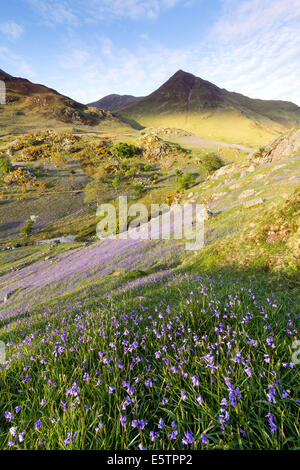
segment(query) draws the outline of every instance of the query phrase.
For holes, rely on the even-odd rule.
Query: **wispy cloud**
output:
[[[280,99],[293,101],[300,104],[299,77],[300,73],[299,56],[300,49],[299,24],[300,5],[298,0],[273,0],[271,9],[269,0],[224,0],[222,13],[207,35],[202,41],[183,48],[168,48],[150,38],[136,46],[134,50],[122,47],[110,38],[98,38],[92,46],[81,42],[64,51],[60,67],[72,69],[73,74],[69,84],[71,88],[69,94],[84,102],[92,101],[111,92],[127,93],[139,95],[150,93],[179,68],[184,69],[229,90],[239,92],[252,97],[267,99]]]
[[[129,18],[136,20],[145,18],[152,19],[157,18],[162,11],[172,8],[177,4],[182,3],[184,4],[186,0],[87,0],[83,2],[79,0],[28,0],[31,5],[36,8],[43,17],[49,23],[57,24],[68,23],[74,25],[86,21],[94,21],[105,18]]]
[[[82,102],[93,101],[111,92],[141,95],[149,94],[179,68],[195,74],[220,86],[253,97],[265,99],[280,99],[293,101],[300,105],[299,77],[300,73],[300,37],[299,33],[300,15],[300,0],[216,0],[213,7],[215,20],[205,32],[195,30],[194,41],[183,46],[161,43],[167,35],[167,24],[162,13],[180,5],[200,16],[204,0],[26,0],[50,26],[55,25],[60,35],[60,50],[49,50],[49,61],[53,61],[55,73],[49,68],[45,77],[56,76],[50,85]],[[137,28],[137,40],[134,46],[115,31],[115,27],[103,31],[103,36],[99,33],[103,19],[117,20],[125,29],[139,21],[143,21],[143,28]],[[156,31],[163,27],[163,34],[155,37],[147,30],[146,23],[158,18]],[[94,21],[89,34],[82,35],[81,26]],[[184,34],[189,25],[184,23],[178,34]],[[23,63],[21,71],[26,68]]]
[[[23,27],[11,20],[4,23],[0,23],[0,33],[6,36],[10,39],[18,39],[22,34],[24,30]]]
[[[300,70],[299,56],[300,52],[300,37],[299,33],[300,5],[299,0],[274,0],[270,2],[266,0],[223,0],[223,13],[210,32],[210,39],[215,41],[214,53],[209,57],[205,58],[198,70],[207,70],[211,78],[215,78],[222,86],[248,94],[267,99],[290,99],[300,103],[300,93],[298,85]]]
[[[49,25],[61,25],[65,23],[76,25],[77,21],[77,17],[73,11],[72,7],[67,2],[56,0],[28,0],[29,4],[37,11],[39,16],[43,18],[43,21]]]
[[[36,77],[36,73],[30,64],[26,59],[26,58],[19,54],[14,53],[10,48],[0,46],[0,54],[1,66],[5,69],[12,74],[24,76],[30,79],[34,79]]]

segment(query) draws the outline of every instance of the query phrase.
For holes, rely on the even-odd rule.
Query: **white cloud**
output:
[[[30,79],[34,79],[36,76],[36,74],[32,67],[23,56],[14,53],[13,51],[6,47],[0,47],[0,53],[1,67],[8,73],[12,75],[20,76],[24,76]]]
[[[0,33],[5,35],[6,36],[10,39],[18,39],[22,34],[24,30],[23,27],[13,21],[8,21],[5,23],[1,23],[0,26]]]
[[[185,0],[87,0],[84,2],[80,0],[28,0],[31,5],[36,8],[43,17],[45,21],[51,24],[60,24],[64,23],[75,24],[86,21],[94,21],[105,18],[129,18],[136,20],[145,18],[152,19],[157,18],[162,11],[171,8]]]
[[[229,90],[239,92],[251,97],[266,99],[280,99],[292,101],[300,105],[300,90],[299,86],[300,66],[300,37],[299,32],[300,4],[298,0],[223,0],[218,19],[211,27],[210,31],[202,40],[184,47],[165,47],[144,30],[142,34],[143,41],[138,41],[134,48],[128,48],[113,37],[91,36],[83,40],[76,28],[68,28],[66,43],[62,44],[55,63],[56,79],[52,85],[60,91],[82,102],[92,101],[110,93],[126,93],[141,96],[149,93],[158,87],[178,69],[183,69]],[[110,18],[153,18],[165,9],[174,7],[179,2],[186,6],[191,3],[187,0],[88,0],[84,3],[80,0],[30,0],[50,22],[75,24],[82,17],[96,20],[105,14]],[[84,15],[81,8],[84,4],[86,8]]]
[[[38,13],[48,25],[60,25],[66,23],[75,25],[77,22],[77,18],[71,7],[67,2],[56,0],[28,0],[31,5],[38,11]]]
[[[271,2],[267,0],[225,0],[223,13],[210,32],[211,41],[215,41],[215,53],[211,60],[206,63],[206,70],[209,76],[218,80],[219,84],[225,87],[252,96],[267,99],[290,99],[300,104],[300,93],[298,84],[300,72],[299,56],[300,52],[300,37],[299,32],[300,4],[298,0],[275,0]],[[200,63],[199,69],[204,70]]]
[[[299,20],[300,14],[300,4],[299,0],[233,0],[223,0],[223,11],[221,16],[214,26],[213,31],[214,34],[226,41],[234,40],[239,40],[246,37],[252,37],[257,34],[263,33],[268,30]]]

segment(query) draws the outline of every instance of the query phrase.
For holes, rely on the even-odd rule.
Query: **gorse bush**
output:
[[[0,177],[3,176],[7,175],[11,170],[12,172],[13,167],[8,157],[4,155],[0,155]]]
[[[115,145],[114,144],[113,150],[116,155],[121,158],[130,158],[139,153],[139,148],[132,144],[129,144],[125,142],[121,142]]]
[[[201,165],[208,174],[210,174],[224,166],[225,164],[224,162],[218,154],[212,152],[206,155],[201,158]]]
[[[118,189],[119,188],[121,184],[120,182],[120,178],[117,176],[112,180],[112,184],[115,189]]]
[[[180,191],[183,190],[189,189],[194,183],[194,181],[195,179],[193,174],[189,172],[184,174],[179,174],[177,178],[177,186]]]
[[[21,228],[21,233],[27,236],[28,236],[32,233],[33,227],[33,221],[31,220],[27,220],[27,221],[24,226],[24,227]]]

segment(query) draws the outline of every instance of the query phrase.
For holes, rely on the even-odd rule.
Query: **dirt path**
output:
[[[211,140],[206,138],[194,135],[190,135],[192,136],[188,136],[176,137],[176,141],[186,146],[195,147],[213,147],[218,146],[223,147],[234,148],[250,152],[254,150],[253,148],[249,148],[241,145],[236,144],[232,144],[216,141]]]

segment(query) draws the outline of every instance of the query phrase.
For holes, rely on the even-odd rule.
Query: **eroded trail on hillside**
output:
[[[215,141],[207,138],[195,135],[191,135],[189,136],[176,137],[176,140],[182,144],[183,146],[187,146],[204,147],[204,148],[209,147],[213,147],[217,146],[221,147],[234,148],[249,152],[251,152],[255,150],[252,148],[246,147],[242,145],[234,144],[227,143],[219,141]]]

